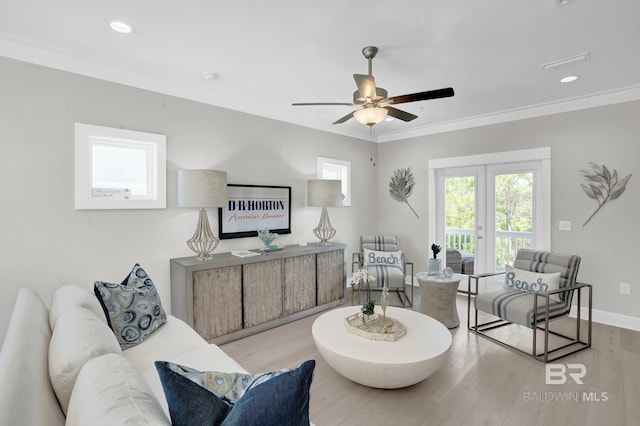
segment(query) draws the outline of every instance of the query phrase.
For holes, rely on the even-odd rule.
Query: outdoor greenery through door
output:
[[[429,218],[430,243],[441,244],[444,248],[459,251],[462,259],[463,273],[479,273],[504,270],[505,264],[511,264],[518,250],[522,248],[549,250],[550,220],[550,150],[545,148],[516,151],[433,160],[429,160],[429,198],[434,208]]]

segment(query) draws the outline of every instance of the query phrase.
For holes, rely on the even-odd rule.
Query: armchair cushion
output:
[[[367,236],[361,236],[361,242],[360,240],[361,249],[365,249],[381,251],[395,251],[399,250],[398,241],[397,236],[382,236],[371,235]]]
[[[538,313],[537,322],[539,323],[545,321],[545,298],[542,296],[516,289],[506,288],[502,288],[488,292],[479,294],[475,298],[475,308],[481,311],[491,313],[495,316],[506,319],[510,322],[519,324],[527,327],[532,328],[534,324],[534,303],[533,298],[538,297],[538,304],[537,309]],[[549,297],[549,319],[560,317],[568,313],[571,308],[564,303]]]
[[[450,267],[454,273],[462,273],[462,257],[460,251],[453,249],[446,249],[446,267]]]
[[[560,272],[559,283],[559,288],[564,288],[575,284],[581,258],[576,255],[572,255],[550,252],[539,251],[527,249],[519,249],[513,266],[519,269],[545,273]],[[568,297],[566,293],[562,293],[560,297],[563,300]],[[569,299],[572,293],[568,293]]]
[[[383,287],[386,282],[387,288],[402,288],[404,283],[404,274],[401,268],[382,266],[379,265],[375,266],[367,266],[366,268],[370,275],[377,277],[370,285],[373,287]]]

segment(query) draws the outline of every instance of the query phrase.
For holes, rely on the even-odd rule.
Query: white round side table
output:
[[[455,274],[449,278],[442,276],[429,275],[425,272],[419,272],[416,275],[421,291],[421,302],[420,311],[438,320],[448,328],[454,328],[458,327],[460,323],[456,303],[456,297],[459,284],[461,279],[461,275]]]

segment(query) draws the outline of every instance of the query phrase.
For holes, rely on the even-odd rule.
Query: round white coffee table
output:
[[[395,341],[375,341],[350,333],[344,325],[344,318],[360,311],[360,306],[349,306],[328,311],[316,319],[312,327],[312,333],[316,347],[328,363],[340,374],[353,381],[369,387],[391,389],[413,385],[427,378],[441,366],[451,345],[452,338],[448,329],[438,321],[421,313],[406,309],[391,307],[387,308],[387,315],[403,323],[407,328],[407,334]],[[378,306],[375,311],[381,314]]]

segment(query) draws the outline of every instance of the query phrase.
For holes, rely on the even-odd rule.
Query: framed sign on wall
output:
[[[219,210],[219,239],[227,239],[257,236],[258,229],[267,229],[272,232],[280,234],[291,234],[291,187],[277,186],[247,185],[227,184],[228,200],[226,206]]]

